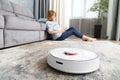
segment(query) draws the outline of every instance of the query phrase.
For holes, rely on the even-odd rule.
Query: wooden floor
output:
[[[120,41],[114,41],[112,40],[110,41],[116,44],[119,44],[120,46]]]
[[[120,41],[113,40],[101,39],[97,39],[97,41],[107,41],[105,40],[112,42],[116,44],[119,44],[120,46]],[[75,37],[76,36],[72,36],[68,38],[73,39],[79,39]]]
[[[72,39],[73,40],[57,41],[46,41],[38,42],[20,46],[15,47],[6,49],[0,50],[0,80],[120,80],[120,49],[119,42],[113,41],[100,40],[93,42],[85,42],[80,40]],[[58,47],[70,47],[86,49],[94,52],[99,55],[100,59],[100,68],[96,71],[91,73],[85,74],[70,74],[58,71],[48,66],[47,61],[48,50]]]

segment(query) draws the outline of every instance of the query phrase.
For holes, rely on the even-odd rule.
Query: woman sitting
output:
[[[64,29],[61,27],[60,27],[58,23],[54,21],[56,16],[56,12],[52,11],[54,10],[49,10],[48,13],[48,21],[46,22],[47,28],[48,33],[53,36],[51,37],[55,40],[60,40],[58,41],[63,40],[71,36],[71,35],[75,35],[76,37],[80,38],[84,41],[95,41],[96,39],[97,38],[92,38],[85,35],[84,35],[78,31],[73,27],[67,28],[69,29]]]

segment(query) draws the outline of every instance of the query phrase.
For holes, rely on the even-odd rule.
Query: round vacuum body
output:
[[[75,48],[56,48],[51,50],[50,50],[48,55],[47,60],[48,65],[55,69],[65,72],[70,73],[87,73],[95,71],[98,69],[99,69],[99,65],[100,61],[99,60],[99,56],[93,52],[83,49]]]

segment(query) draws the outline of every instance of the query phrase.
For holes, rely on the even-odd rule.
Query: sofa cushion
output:
[[[41,19],[36,20],[41,23],[45,23],[45,25],[48,20],[47,18],[39,18]]]
[[[15,14],[11,12],[3,10],[0,10],[0,14],[3,15],[10,15],[15,16]]]
[[[5,30],[5,47],[13,46],[21,44],[23,44],[35,41],[39,41],[39,31],[27,31],[13,30]]]
[[[4,28],[4,18],[1,14],[0,17],[0,28]]]
[[[39,23],[35,21],[25,20],[17,17],[11,16],[6,15],[5,17],[6,21],[6,29],[12,29],[25,30],[41,30],[40,27],[40,23]]]
[[[44,31],[40,31],[39,34],[39,40],[43,40],[47,39],[47,33]]]
[[[40,29],[42,30],[46,30],[46,24],[44,23],[40,23]]]
[[[35,19],[30,17],[27,17],[22,15],[16,14],[16,16],[22,19],[28,20],[35,21]]]
[[[5,10],[8,11],[13,12],[13,9],[11,3],[10,4],[9,0],[0,0],[0,8],[1,10]]]
[[[15,14],[19,14],[24,16],[33,18],[33,13],[27,8],[21,6],[14,3],[12,3],[14,11]]]
[[[3,31],[4,30],[0,29],[0,48],[3,48],[4,47],[3,42]]]

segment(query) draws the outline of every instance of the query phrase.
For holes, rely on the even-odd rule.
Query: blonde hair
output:
[[[56,17],[56,12],[52,10],[49,10],[48,13],[48,19],[49,21],[53,21],[54,19],[52,17],[54,14]]]

